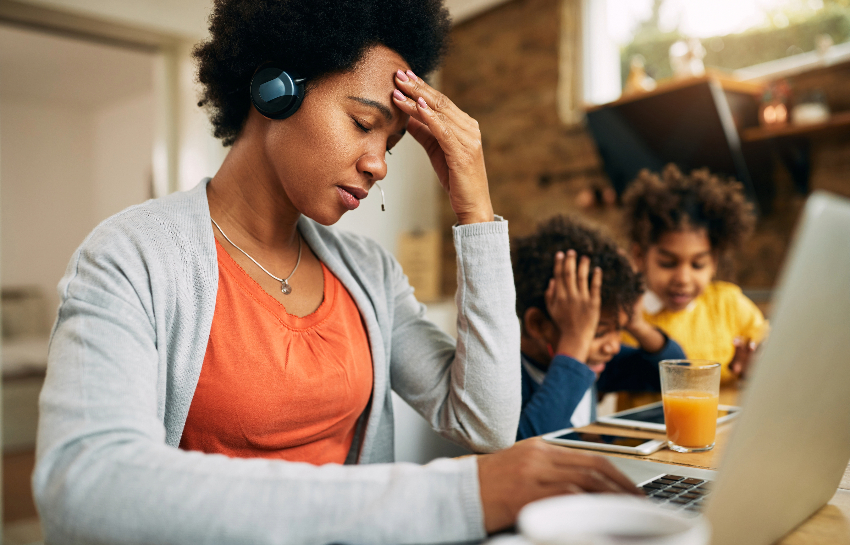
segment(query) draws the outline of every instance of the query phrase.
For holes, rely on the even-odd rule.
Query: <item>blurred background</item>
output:
[[[704,167],[740,180],[760,214],[756,233],[723,272],[769,313],[770,295],[803,200],[815,188],[850,194],[850,0],[448,0],[454,20],[452,51],[432,82],[480,123],[494,209],[510,221],[512,237],[530,233],[539,221],[557,213],[576,213],[607,228],[617,239],[624,240],[619,196],[638,170],[674,162],[684,169]],[[44,375],[49,331],[59,302],[55,288],[73,251],[98,222],[130,205],[196,185],[204,177],[214,175],[225,154],[198,105],[191,47],[205,36],[210,0],[0,0],[0,297],[2,304],[3,543],[39,543],[41,536],[29,489],[37,420],[37,397]],[[434,321],[454,335],[455,258],[449,230],[455,219],[426,158],[413,139],[404,139],[389,160],[385,214],[374,195],[340,221],[338,227],[369,235],[396,254]],[[463,452],[435,436],[419,416],[397,399],[397,457],[418,463]]]

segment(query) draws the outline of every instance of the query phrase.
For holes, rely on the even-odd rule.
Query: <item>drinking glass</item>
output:
[[[714,448],[717,424],[720,377],[720,363],[706,360],[686,359],[682,360],[664,360],[660,362],[660,372],[663,408],[669,449],[679,452],[698,452],[710,450]]]

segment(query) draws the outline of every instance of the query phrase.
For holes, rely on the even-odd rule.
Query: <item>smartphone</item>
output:
[[[605,434],[592,433],[577,431],[572,428],[568,428],[545,434],[541,437],[547,442],[564,446],[608,451],[639,455],[648,455],[657,451],[667,443],[663,440],[649,439]]]
[[[626,410],[603,417],[598,417],[598,423],[635,429],[662,432],[666,431],[662,402],[657,402]],[[733,419],[739,415],[741,408],[736,406],[718,405],[717,426],[723,424]]]

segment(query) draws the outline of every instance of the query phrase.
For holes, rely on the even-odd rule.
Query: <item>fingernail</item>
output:
[[[754,342],[750,342],[749,346],[752,351],[753,349],[753,352],[756,348],[756,343]]]
[[[563,259],[564,257],[564,253],[561,251],[557,251],[555,255],[556,259]]]
[[[421,97],[419,97],[417,101],[417,102],[422,109],[428,109],[428,106],[424,99]]]
[[[397,70],[397,74],[396,75],[399,80],[403,82],[405,82],[409,81],[409,79],[407,75],[402,71],[401,70]]]
[[[411,71],[413,70],[407,70],[406,72],[407,76],[408,76],[415,81],[418,81],[419,78]]]
[[[567,255],[572,256],[574,256],[576,254],[575,250],[570,249],[569,251],[568,249]]]
[[[733,345],[736,346],[740,346],[741,342],[741,340],[739,337],[735,337],[733,340]]]
[[[395,100],[401,101],[405,101],[405,95],[402,93],[397,89],[396,88],[393,92],[393,96]]]

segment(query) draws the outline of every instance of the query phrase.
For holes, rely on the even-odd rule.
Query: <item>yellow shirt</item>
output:
[[[647,322],[661,329],[671,338],[677,341],[689,358],[713,360],[721,363],[721,382],[731,380],[734,376],[728,368],[736,350],[732,342],[736,337],[761,343],[767,331],[767,323],[762,313],[754,303],[744,295],[738,286],[727,282],[715,281],[685,309],[676,312],[661,308],[657,313],[650,313],[645,308],[644,317]],[[635,339],[624,333],[623,340],[625,344],[637,346]]]

